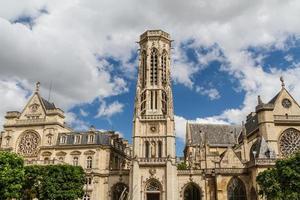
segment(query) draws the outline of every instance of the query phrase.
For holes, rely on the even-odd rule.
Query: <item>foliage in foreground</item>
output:
[[[260,194],[265,197],[269,200],[282,200],[286,199],[293,200],[300,200],[300,152],[297,152],[296,154],[286,159],[280,160],[276,162],[275,168],[270,169],[262,172],[257,176],[257,181],[260,187]]]
[[[36,198],[40,200],[69,200],[81,198],[84,194],[83,188],[85,181],[85,173],[81,166],[61,165],[54,165],[38,166],[40,165],[25,166],[22,158],[14,153],[0,151],[0,200],[5,200],[14,198],[18,199],[29,200]]]
[[[19,198],[21,194],[21,191],[24,180],[24,163],[22,158],[17,155],[18,154],[2,151],[0,151],[0,200],[3,200],[15,198]]]

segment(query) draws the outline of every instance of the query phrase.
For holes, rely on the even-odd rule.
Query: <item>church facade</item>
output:
[[[15,152],[23,156],[27,165],[35,164],[44,165],[65,163],[82,166],[86,173],[85,195],[82,200],[215,200],[253,200],[262,199],[258,195],[258,187],[256,180],[257,173],[274,166],[276,160],[287,157],[300,149],[300,106],[285,88],[283,78],[281,88],[276,96],[267,103],[262,102],[259,96],[257,105],[241,125],[231,125],[191,123],[186,123],[186,143],[184,151],[184,159],[180,161],[176,158],[175,129],[172,88],[170,75],[171,57],[171,45],[172,41],[169,34],[160,30],[148,30],[139,37],[140,53],[134,112],[132,136],[132,145],[113,131],[98,131],[91,126],[90,130],[78,132],[68,127],[64,121],[65,117],[63,111],[45,99],[40,95],[38,82],[35,90],[22,111],[10,111],[6,113],[4,126],[0,136],[0,150]]]

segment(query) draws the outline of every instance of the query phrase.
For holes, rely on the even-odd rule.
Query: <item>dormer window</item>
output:
[[[62,137],[61,135],[60,142],[61,144],[65,144],[66,142],[67,137],[64,135]]]
[[[78,136],[75,136],[75,141],[74,142],[75,144],[79,144],[80,142],[80,135],[76,135]]]
[[[94,135],[89,135],[88,138],[88,142],[90,143],[94,143]]]

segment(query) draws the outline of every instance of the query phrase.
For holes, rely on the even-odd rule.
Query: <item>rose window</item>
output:
[[[24,156],[37,156],[38,151],[39,137],[36,133],[31,132],[27,132],[21,137],[18,150],[19,153]]]
[[[288,130],[284,131],[280,139],[280,150],[282,155],[284,156],[288,156],[294,153],[299,150],[300,150],[300,133],[298,130],[294,129],[286,129]]]

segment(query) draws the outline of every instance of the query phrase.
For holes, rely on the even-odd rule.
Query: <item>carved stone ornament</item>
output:
[[[286,98],[282,100],[282,105],[284,108],[288,108],[291,107],[292,104],[290,100]]]
[[[149,172],[152,177],[155,173],[156,175],[156,169],[149,169]]]
[[[37,156],[38,153],[39,137],[36,133],[32,132],[26,132],[26,133],[22,135],[20,140],[18,148],[18,152],[22,155],[26,157],[30,157]]]
[[[284,156],[288,156],[300,150],[300,133],[298,130],[294,129],[288,129],[284,131],[281,137],[279,142],[281,154]]]
[[[30,109],[32,113],[34,113],[38,110],[39,106],[39,104],[35,103],[31,105],[30,104]]]
[[[150,128],[151,132],[156,132],[156,128],[157,129],[155,126],[151,126]]]

